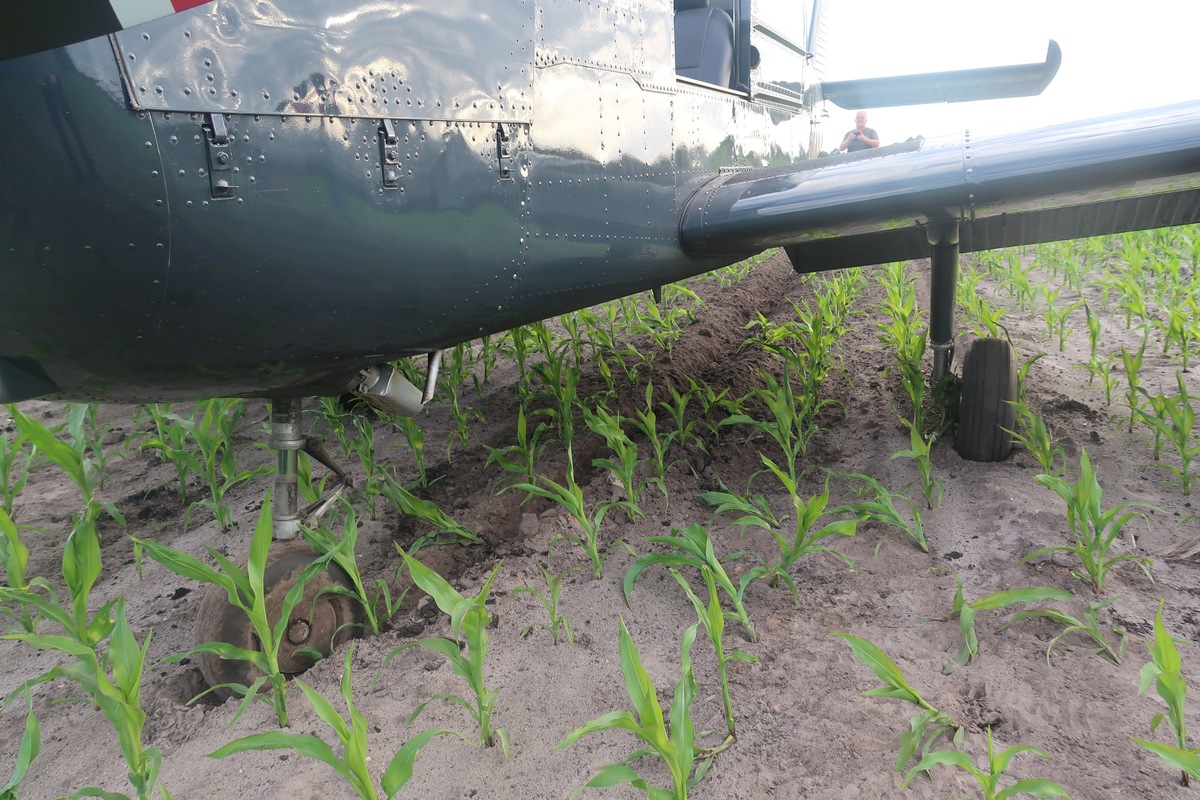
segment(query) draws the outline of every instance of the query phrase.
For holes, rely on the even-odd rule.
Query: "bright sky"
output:
[[[928,137],[971,130],[973,135],[1034,127],[1199,98],[1197,40],[1200,35],[1200,1],[1185,0],[824,0],[827,26],[826,79],[835,80],[1025,63],[1044,60],[1048,39],[1056,39],[1063,51],[1062,67],[1048,89],[1038,97],[889,109],[868,109],[868,126],[878,130],[884,145],[919,134]],[[854,112],[827,103],[828,118],[824,126],[825,148],[835,147],[844,132],[854,126]],[[809,7],[810,2],[795,0],[794,8]]]

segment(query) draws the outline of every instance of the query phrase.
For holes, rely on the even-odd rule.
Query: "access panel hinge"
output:
[[[234,159],[232,151],[232,140],[228,132],[223,114],[206,114],[203,125],[209,166],[210,188],[212,200],[233,199],[237,187],[233,184],[234,168]]]
[[[382,185],[384,189],[395,189],[399,188],[401,170],[399,160],[398,140],[393,122],[389,119],[382,119],[379,131],[379,136],[381,151],[381,163]]]
[[[512,181],[511,167],[512,157],[510,149],[510,126],[503,123],[498,123],[495,137],[500,181]]]

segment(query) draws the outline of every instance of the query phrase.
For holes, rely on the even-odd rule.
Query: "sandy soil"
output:
[[[1115,569],[1100,622],[1129,632],[1128,652],[1117,666],[1086,650],[1059,646],[1048,666],[1045,647],[1059,628],[1031,620],[1000,631],[1015,608],[978,614],[980,654],[970,666],[951,669],[960,642],[957,622],[935,621],[950,612],[956,571],[970,600],[1007,588],[1050,585],[1076,593],[1071,602],[1048,603],[1080,617],[1093,597],[1062,555],[1023,565],[1022,555],[1066,540],[1065,508],[1058,496],[1033,481],[1040,469],[1027,452],[995,465],[964,462],[946,442],[934,450],[934,475],[944,485],[944,503],[924,516],[930,553],[872,523],[837,545],[856,561],[857,574],[829,555],[803,558],[792,571],[801,593],[795,607],[786,589],[753,583],[745,600],[760,637],[752,645],[731,624],[726,639],[760,661],[731,669],[737,740],[690,793],[697,798],[943,798],[979,795],[965,774],[943,769],[902,791],[895,751],[913,709],[897,701],[861,697],[879,681],[831,631],[867,637],[892,657],[915,688],[966,727],[964,750],[981,760],[989,725],[999,745],[1036,744],[1054,759],[1020,756],[1009,770],[1013,777],[1053,777],[1076,798],[1169,798],[1190,796],[1173,771],[1131,743],[1129,736],[1150,736],[1149,723],[1163,702],[1136,692],[1156,607],[1165,599],[1167,625],[1176,636],[1194,643],[1200,630],[1198,564],[1156,554],[1200,535],[1192,501],[1151,468],[1147,433],[1123,428],[1127,412],[1087,385],[1082,311],[1063,354],[1040,319],[1011,310],[1004,319],[1022,357],[1047,352],[1031,371],[1029,392],[1075,463],[1084,445],[1097,466],[1107,505],[1136,500],[1157,507],[1131,524],[1118,549],[1154,556],[1153,583],[1132,565]],[[571,730],[602,713],[629,707],[618,660],[618,618],[624,618],[665,703],[679,677],[679,636],[695,619],[690,603],[664,569],[654,566],[638,581],[627,609],[620,584],[634,557],[618,546],[599,581],[583,570],[566,578],[561,607],[576,631],[576,647],[554,646],[546,631],[520,632],[546,618],[540,604],[518,586],[542,587],[539,563],[558,571],[585,564],[583,552],[564,542],[547,555],[550,540],[573,524],[561,510],[535,498],[522,506],[519,491],[496,495],[510,478],[486,462],[485,445],[511,444],[516,424],[512,366],[463,395],[485,418],[471,426],[469,450],[445,445],[456,429],[446,407],[431,407],[421,416],[433,485],[427,496],[486,540],[486,545],[429,549],[421,554],[459,588],[476,589],[498,563],[486,679],[502,689],[494,717],[512,741],[509,756],[443,737],[425,748],[402,798],[566,798],[597,768],[636,749],[631,735],[615,732],[589,736],[568,749],[555,749]],[[258,702],[234,723],[235,703],[187,702],[204,684],[195,663],[155,665],[146,675],[147,743],[165,753],[163,781],[176,798],[242,797],[351,798],[354,792],[325,765],[283,752],[247,753],[215,761],[205,756],[233,738],[275,728],[269,706]],[[854,331],[839,343],[846,372],[830,375],[824,390],[845,409],[828,408],[812,450],[803,496],[818,494],[829,473],[865,472],[897,492],[917,476],[910,460],[888,458],[908,445],[908,434],[889,407],[904,400],[877,343],[873,312],[853,318]],[[403,742],[427,726],[472,732],[463,709],[435,701],[412,727],[406,716],[437,692],[467,692],[444,660],[416,649],[404,651],[379,673],[386,653],[423,635],[449,635],[448,619],[419,605],[414,591],[384,634],[357,642],[353,660],[357,703],[369,719],[372,762],[379,772]],[[128,408],[104,408],[114,452],[102,494],[128,517],[128,533],[201,555],[208,546],[243,560],[268,478],[239,487],[231,498],[238,526],[223,534],[203,509],[185,532],[171,468],[136,446],[149,423]],[[647,374],[659,389],[690,374],[740,395],[754,387],[766,358],[741,347],[755,309],[778,321],[791,312],[785,300],[812,290],[777,257],[732,289],[699,283],[709,307],[669,354],[661,354]],[[775,543],[765,531],[740,532],[696,496],[719,481],[740,489],[773,446],[730,429],[709,457],[690,451],[670,473],[669,504],[651,488],[642,498],[646,515],[632,524],[615,512],[605,521],[604,542],[624,541],[645,553],[643,538],[696,522],[708,525],[721,552],[773,553]],[[44,742],[20,796],[50,799],[89,785],[130,792],[115,733],[89,703],[59,703],[77,691],[60,680],[34,691]],[[126,533],[108,522],[103,528],[104,573],[95,601],[124,594],[138,639],[153,631],[151,657],[156,660],[189,648],[203,588],[148,561],[139,577]],[[58,580],[61,546],[79,498],[73,485],[45,466],[36,470],[17,504],[17,521],[45,532],[25,534],[34,552],[30,572]],[[377,519],[363,522],[358,554],[364,575],[406,585],[396,552],[429,528],[381,503]],[[714,657],[702,634],[693,651],[700,690],[694,710],[699,730],[719,732],[724,726]],[[55,663],[55,657],[6,640],[0,643],[0,691],[6,692]],[[590,465],[600,441],[581,433],[575,460],[588,503],[615,496],[607,473]],[[265,462],[262,404],[254,404],[242,423],[242,463]],[[375,447],[409,481],[416,474],[402,437],[379,426]],[[1177,366],[1150,345],[1143,382],[1150,389],[1173,389]],[[304,680],[336,700],[344,650],[308,671]],[[13,764],[20,737],[23,703],[4,712],[0,765]],[[289,693],[293,732],[330,734],[298,692]],[[1118,317],[1104,320],[1103,353],[1141,341]],[[791,513],[773,481],[758,479],[752,489],[769,495],[776,514]],[[27,403],[22,410],[44,420],[62,419],[58,404]],[[620,798],[645,796],[628,787],[586,790],[585,796]],[[626,388],[618,401],[627,412],[641,403],[645,385]],[[644,758],[637,766],[655,784],[668,781],[662,766]],[[551,446],[543,469],[561,478],[563,454]],[[853,499],[843,479],[832,478],[832,505]],[[1200,657],[1184,647],[1184,674],[1200,676]],[[859,306],[868,311],[880,293],[873,285]],[[596,375],[585,375],[581,394],[597,390]],[[728,569],[739,576],[751,563],[737,560]],[[986,287],[995,304],[1012,305]]]

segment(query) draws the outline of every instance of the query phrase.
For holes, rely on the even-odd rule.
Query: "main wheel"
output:
[[[1012,435],[1004,429],[1012,430],[1015,426],[1016,413],[1012,403],[1017,397],[1017,369],[1015,355],[1011,346],[1007,341],[995,338],[985,338],[974,341],[963,360],[961,393],[959,398],[956,450],[964,459],[981,462],[992,462],[1004,460],[1010,455],[1013,447]]]
[[[290,676],[302,673],[318,660],[308,649],[327,655],[358,632],[364,620],[362,608],[356,600],[345,595],[322,590],[337,586],[349,587],[353,584],[343,570],[331,565],[330,570],[317,573],[306,584],[302,599],[295,607],[278,655],[281,672]],[[225,590],[213,586],[201,601],[194,638],[198,644],[215,641],[225,642],[247,650],[261,650],[261,644],[243,610],[229,604]],[[273,543],[262,581],[269,624],[277,625],[284,600],[301,573],[314,559],[314,551],[302,540]],[[223,659],[213,654],[202,653],[197,656],[198,665],[210,688],[232,683],[249,685],[262,673],[248,661]],[[218,694],[227,697],[233,693],[226,689],[217,689]]]

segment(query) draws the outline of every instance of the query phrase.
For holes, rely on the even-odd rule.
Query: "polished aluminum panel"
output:
[[[462,0],[440,0],[436,3],[387,3],[358,0],[222,0],[115,35],[133,101],[139,108],[172,111],[442,119],[529,121],[532,111],[534,0],[513,0],[483,4]]]

